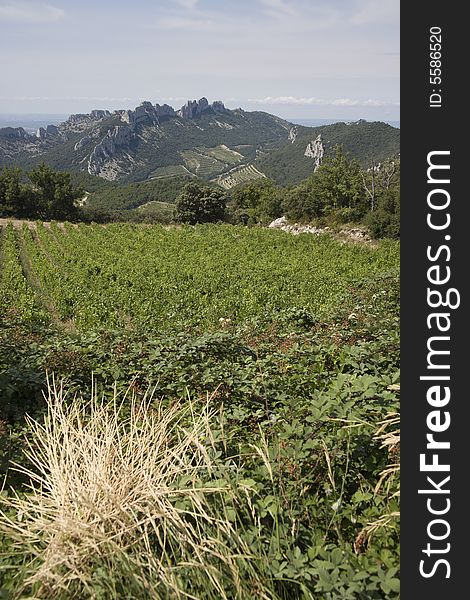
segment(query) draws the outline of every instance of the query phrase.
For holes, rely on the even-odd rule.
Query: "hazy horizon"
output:
[[[2,71],[1,114],[56,114],[87,113],[94,109],[133,108],[143,100],[180,106],[188,99],[205,96],[211,100],[220,99],[230,108],[241,106],[247,110],[262,110],[287,118],[294,114],[301,118],[341,118],[345,120],[399,120],[399,0],[262,0],[239,0],[235,3],[223,0],[138,0],[117,6],[109,0],[99,2],[63,0],[38,1],[0,0]]]

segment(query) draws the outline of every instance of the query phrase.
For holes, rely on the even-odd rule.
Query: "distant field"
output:
[[[173,165],[171,166],[162,167],[158,168],[149,175],[148,179],[153,179],[169,177],[180,176],[187,176],[192,174],[182,165]]]
[[[243,160],[244,156],[240,153],[233,150],[224,145],[220,145],[214,148],[203,149],[204,153],[212,157],[229,165],[232,164],[236,164]]]
[[[180,153],[188,170],[194,174],[200,176],[210,176],[219,173],[225,169],[226,165],[212,156],[209,156],[199,151],[194,151],[184,151]]]
[[[241,162],[245,157],[241,154],[231,149],[224,145],[220,145],[213,148],[199,147],[194,150],[182,151],[181,155],[185,163],[186,168],[194,174],[203,177],[210,177],[222,172],[228,168]]]
[[[218,177],[216,181],[220,185],[225,189],[229,189],[237,185],[245,183],[251,180],[255,180],[266,176],[253,165],[249,165],[248,166],[244,166],[232,170],[228,173]]]

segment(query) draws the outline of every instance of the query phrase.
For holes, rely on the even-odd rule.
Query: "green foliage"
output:
[[[288,193],[284,202],[284,209],[288,217],[292,219],[309,220],[325,215],[335,215],[339,221],[357,221],[364,215],[367,209],[364,197],[364,193],[360,167],[356,161],[348,159],[341,147],[337,146],[333,157],[328,157],[311,177]]]
[[[255,222],[265,223],[282,215],[281,201],[282,197],[282,191],[278,188],[269,180],[264,178],[235,187],[230,194],[229,210],[235,222],[243,222],[245,216]]]
[[[371,122],[359,121],[355,123],[338,123],[313,128],[297,126],[297,134],[294,144],[286,139],[264,148],[255,161],[256,166],[277,184],[285,186],[298,184],[312,174],[314,167],[313,159],[304,156],[307,144],[321,134],[325,150],[325,158],[334,156],[335,147],[340,144],[348,156],[359,162],[362,167],[368,167],[372,161],[378,163],[398,154],[399,150],[400,130],[381,122]]]
[[[368,213],[365,220],[374,238],[385,238],[398,239],[400,235],[400,193],[399,189],[394,189],[383,192],[380,196],[377,202],[377,206],[375,210]]]
[[[28,177],[32,185],[21,184],[22,172],[20,168],[5,168],[0,175],[0,213],[4,216],[12,216],[20,218],[67,219],[72,220],[77,216],[76,202],[83,194],[82,190],[75,187],[72,183],[70,174],[55,172],[46,165],[42,164],[28,173]]]
[[[272,599],[283,600],[394,600],[398,598],[399,543],[397,481],[375,489],[391,457],[375,436],[385,417],[399,407],[399,243],[385,239],[375,247],[342,245],[327,236],[291,235],[270,229],[206,225],[165,228],[127,225],[37,225],[31,230],[2,229],[1,249],[3,310],[0,315],[0,464],[4,473],[13,459],[31,467],[19,453],[24,435],[31,439],[31,431],[25,427],[24,412],[41,415],[47,373],[64,379],[69,395],[123,397],[129,388],[141,400],[148,388],[156,385],[154,410],[191,396],[196,414],[208,402],[215,413],[210,432],[214,444],[200,437],[212,465],[192,481],[203,489],[219,486],[227,492],[211,495],[208,507],[234,525]],[[116,569],[90,552],[86,564],[96,567],[87,589],[73,587],[75,597],[124,596],[138,578],[125,561]],[[14,594],[32,557],[19,551],[7,535],[1,537],[0,588]],[[212,600],[202,580],[192,578],[182,565],[180,584],[203,600]],[[38,288],[32,289],[23,274],[20,249],[26,254]],[[55,308],[48,321],[37,302],[39,288]],[[23,496],[29,481],[16,479],[10,470],[8,482]],[[201,535],[216,534],[217,527],[193,519],[194,531],[201,526]],[[173,543],[164,549],[177,563],[179,548]],[[23,310],[4,308],[24,295]],[[35,588],[30,594],[42,598],[49,590]],[[178,499],[177,509],[191,508],[184,499]],[[227,583],[227,598],[236,598],[232,585]],[[148,547],[160,557],[162,549],[157,543]],[[184,476],[175,480],[175,486],[189,485]],[[372,534],[364,534],[371,522],[378,523]],[[190,410],[180,424],[188,430]],[[123,416],[130,407],[123,403]],[[156,514],[149,505],[146,514]]]
[[[55,172],[44,164],[41,165],[29,172],[28,176],[33,185],[35,205],[36,208],[34,217],[45,218],[58,220],[73,219],[76,214],[75,202],[83,195],[83,191],[74,187],[71,181],[70,174],[66,173]]]
[[[5,167],[0,173],[0,216],[6,217],[11,216],[25,217],[34,211],[34,200],[32,191],[29,186],[23,184],[22,179],[22,172],[20,168],[16,167]]]
[[[202,185],[196,182],[191,182],[186,184],[177,199],[176,204],[176,218],[178,222],[191,224],[202,223],[212,223],[223,220],[225,216],[226,198],[224,192],[217,189]]]
[[[95,208],[111,210],[122,210],[133,209],[147,203],[156,201],[174,203],[179,193],[188,182],[188,177],[175,177],[171,178],[159,179],[145,182],[121,185],[115,184],[105,191],[97,192],[93,193],[89,200],[89,205]]]

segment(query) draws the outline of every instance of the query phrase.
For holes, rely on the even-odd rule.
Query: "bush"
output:
[[[196,182],[187,183],[178,197],[176,204],[176,217],[177,221],[190,224],[215,222],[224,220],[225,214],[226,198],[224,192],[221,190],[207,186],[203,186]]]
[[[398,239],[400,236],[400,198],[399,189],[386,191],[379,199],[377,205],[377,209],[368,213],[365,219],[365,223],[369,228],[373,238],[385,238]]]

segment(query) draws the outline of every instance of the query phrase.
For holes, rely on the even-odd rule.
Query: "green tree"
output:
[[[12,216],[20,218],[29,216],[34,207],[34,202],[32,190],[21,182],[22,178],[22,172],[20,168],[16,167],[5,167],[0,173],[0,215],[8,217]]]
[[[326,211],[332,211],[340,209],[356,209],[364,214],[367,209],[365,201],[360,167],[358,162],[354,160],[350,160],[344,153],[342,147],[339,145],[335,147],[335,152],[334,156],[326,158],[314,175],[314,185],[316,194],[320,197],[324,205]]]
[[[301,221],[308,221],[323,216],[324,210],[324,205],[316,188],[314,174],[298,185],[286,191],[283,203],[283,208],[286,215],[290,220]]]
[[[225,194],[222,190],[202,185],[197,182],[191,182],[186,184],[177,199],[176,204],[176,221],[192,224],[215,222],[223,220],[225,216],[226,200]]]
[[[236,187],[232,192],[229,207],[233,215],[245,214],[255,221],[263,223],[267,222],[282,215],[282,201],[281,190],[274,185],[271,181],[265,178],[261,178]]]
[[[371,211],[366,215],[365,222],[369,228],[373,238],[387,238],[398,239],[400,236],[400,189],[396,187],[385,191],[379,196],[375,210]]]
[[[70,173],[57,172],[52,170],[43,163],[30,172],[28,176],[33,185],[34,193],[36,201],[36,216],[41,218],[61,220],[66,219],[74,219],[77,215],[76,201],[83,196],[83,191],[72,184]]]
[[[314,174],[287,193],[283,204],[286,215],[292,219],[306,221],[324,216],[328,216],[338,221],[356,221],[361,219],[367,211],[367,204],[361,176],[361,170],[357,161],[348,159],[340,146],[336,146],[334,156],[326,158]]]

